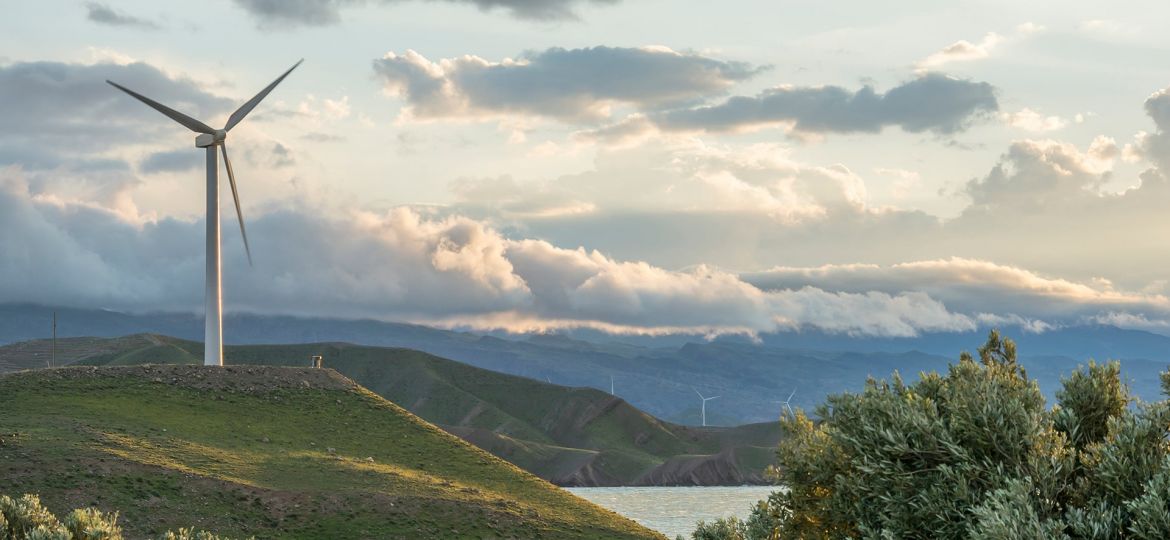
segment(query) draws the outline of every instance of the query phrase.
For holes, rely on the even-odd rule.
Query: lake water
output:
[[[722,517],[734,516],[744,519],[750,514],[751,508],[756,501],[766,498],[777,487],[771,486],[742,486],[738,487],[628,487],[606,488],[564,488],[574,494],[630,518],[647,527],[663,533],[672,540],[680,534],[689,540],[698,520],[710,521]]]

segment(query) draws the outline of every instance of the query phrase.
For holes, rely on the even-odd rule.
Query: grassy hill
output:
[[[228,535],[278,538],[661,538],[631,521],[575,497],[435,427],[331,370],[242,366],[219,368],[159,365],[132,367],[74,367],[0,374],[0,485],[9,493],[38,493],[55,512],[87,505],[121,513],[120,521],[131,537],[141,537],[184,526],[195,526]]]
[[[776,423],[754,424],[732,428],[683,426],[659,420],[618,398],[592,388],[572,388],[485,370],[412,350],[333,344],[231,346],[225,349],[226,364],[269,365],[307,364],[310,355],[323,355],[325,364],[436,425],[547,480],[563,485],[732,485],[767,482],[762,473],[773,460],[780,433]],[[201,363],[202,343],[149,335],[118,338],[119,347],[95,346],[93,355],[80,361],[89,365],[129,365],[145,363]]]
[[[137,334],[117,338],[75,337],[58,339],[55,346],[51,340],[44,339],[19,342],[0,347],[0,373],[25,369],[36,369],[48,367],[58,367],[75,363],[80,360],[105,355],[122,355],[134,351],[147,352],[161,359],[155,363],[175,363],[179,360],[187,358],[189,354],[178,346],[167,344],[157,336],[150,334]]]

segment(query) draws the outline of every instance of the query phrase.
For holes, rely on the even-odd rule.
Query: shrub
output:
[[[38,496],[27,494],[15,499],[0,494],[0,540],[123,540],[122,530],[117,526],[117,513],[106,514],[94,508],[78,509],[67,515],[63,523],[41,504]],[[177,532],[167,532],[160,538],[164,540],[229,540],[207,532],[188,529],[181,529]]]
[[[65,527],[72,535],[74,540],[123,540],[121,529],[117,525],[117,514],[107,515],[94,508],[77,509],[70,513],[64,520]]]
[[[60,537],[58,533],[69,535],[58,519],[46,508],[42,504],[36,495],[27,494],[15,499],[5,496],[0,496],[0,511],[6,522],[8,536],[14,540],[33,539],[42,540],[55,539]],[[69,536],[63,536],[64,540],[69,540]]]
[[[726,518],[720,518],[708,523],[704,521],[699,521],[695,530],[692,534],[692,540],[748,540],[746,523],[733,516]]]
[[[200,531],[193,529],[181,529],[177,532],[167,532],[160,540],[229,540],[205,531]]]
[[[781,419],[783,433],[774,478],[788,489],[763,500],[740,530],[708,524],[704,530],[728,535],[701,537],[756,540],[769,537],[810,539],[863,538],[1081,539],[1170,538],[1170,401],[1129,408],[1131,398],[1121,381],[1118,363],[1088,363],[1063,380],[1055,406],[1049,410],[1037,385],[1017,362],[1015,344],[993,330],[976,357],[965,353],[943,374],[923,374],[915,384],[906,384],[896,372],[889,380],[869,380],[862,391],[829,396],[810,419],[802,410]],[[1170,375],[1162,375],[1163,388],[1170,394]]]

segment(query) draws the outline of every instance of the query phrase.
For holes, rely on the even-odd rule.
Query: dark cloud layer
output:
[[[925,74],[882,93],[869,85],[855,91],[837,86],[780,86],[753,97],[735,96],[716,104],[701,104],[726,93],[729,87],[757,75],[764,68],[656,47],[624,48],[602,46],[579,49],[554,48],[495,63],[472,55],[431,61],[411,49],[401,55],[391,52],[373,64],[387,91],[406,99],[406,114],[417,119],[487,119],[525,115],[593,125],[613,117],[615,104],[630,107],[638,111],[621,121],[578,133],[578,137],[617,143],[659,131],[721,132],[747,130],[780,125],[802,134],[872,132],[895,126],[909,132],[956,133],[999,109],[995,88],[988,83],[958,79],[935,73]]]
[[[88,65],[53,62],[29,62],[0,66],[0,115],[6,127],[0,133],[0,147],[19,150],[11,152],[16,156],[26,153],[32,156],[48,152],[40,162],[52,167],[63,161],[126,144],[151,140],[161,133],[172,133],[183,128],[105,83],[108,78],[195,117],[212,123],[231,106],[231,101],[205,92],[193,80],[174,78],[145,62],[125,65],[106,63]],[[8,161],[29,165],[28,160]]]
[[[810,133],[880,132],[884,127],[897,126],[908,132],[933,132],[947,134],[960,131],[976,118],[997,111],[999,106],[991,84],[951,78],[940,74],[928,74],[892,88],[884,94],[867,85],[855,92],[838,86],[808,87],[781,87],[768,90],[754,97],[735,96],[720,104],[672,111],[651,117],[659,128],[667,130],[732,131],[790,122],[795,130]]]
[[[262,25],[283,27],[298,26],[322,26],[338,23],[341,18],[341,11],[346,8],[371,4],[382,5],[394,5],[404,0],[235,0],[235,2],[259,20]],[[540,20],[572,19],[576,17],[574,7],[583,4],[613,4],[619,0],[428,0],[472,5],[484,11],[501,9],[518,18]]]
[[[159,25],[149,20],[133,16],[117,11],[110,7],[104,4],[94,2],[86,3],[87,13],[87,19],[93,22],[101,24],[120,27],[135,28],[150,30],[156,30],[160,28]]]
[[[641,108],[657,108],[722,94],[730,85],[754,76],[761,69],[745,63],[724,61],[691,53],[682,53],[662,48],[628,48],[599,46],[579,49],[553,48],[497,63],[471,56],[432,61],[413,51],[400,55],[391,53],[373,63],[387,90],[405,97],[412,114],[419,118],[461,118],[519,114],[578,120],[603,119],[609,115],[608,107],[613,104],[626,104]]]
[[[138,168],[141,173],[148,174],[167,172],[179,172],[198,169],[203,165],[203,157],[200,152],[195,152],[190,149],[167,151],[152,153],[140,162]]]

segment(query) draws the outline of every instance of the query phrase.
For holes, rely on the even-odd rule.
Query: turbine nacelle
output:
[[[199,148],[204,148],[221,144],[225,142],[227,134],[226,130],[221,129],[209,134],[203,133],[197,135],[195,142],[195,146]]]

